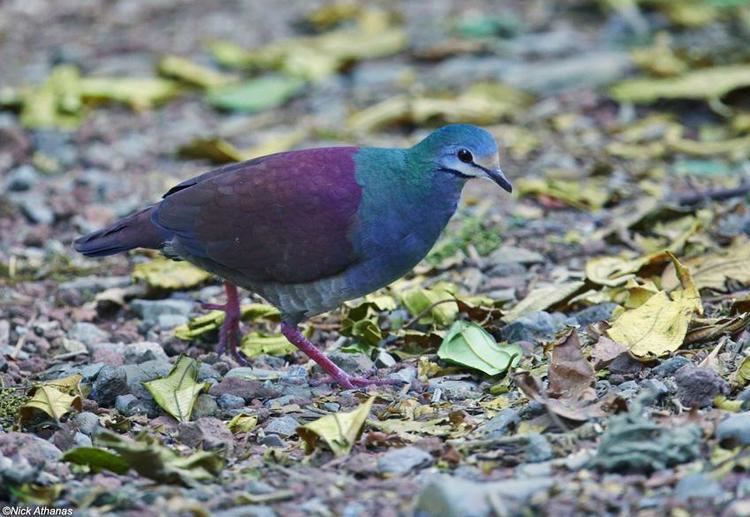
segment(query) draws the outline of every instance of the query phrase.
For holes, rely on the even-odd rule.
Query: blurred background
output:
[[[520,199],[533,198],[534,204],[503,202],[515,217],[536,219],[551,209],[597,210],[639,197],[667,198],[676,189],[695,189],[704,184],[731,187],[747,169],[750,121],[750,6],[744,0],[681,0],[346,2],[185,1],[7,0],[0,3],[0,137],[2,276],[13,255],[15,273],[38,271],[40,255],[67,255],[70,238],[133,210],[177,181],[217,164],[292,148],[354,142],[369,145],[410,145],[431,128],[448,122],[470,122],[488,127],[503,145],[503,167],[515,180]]]
[[[139,252],[92,261],[73,253],[71,240],[153,201],[175,183],[225,163],[295,148],[337,145],[410,146],[442,123],[463,122],[485,126],[501,144],[501,165],[515,185],[513,196],[480,182],[468,186],[457,216],[412,281],[418,304],[387,290],[378,302],[321,316],[310,325],[314,341],[364,361],[408,373],[430,389],[379,412],[403,413],[407,440],[376,432],[347,465],[331,461],[319,469],[303,458],[294,418],[284,441],[263,441],[268,427],[292,414],[302,422],[357,404],[351,393],[325,392],[315,402],[289,345],[260,314],[245,342],[259,371],[293,375],[281,393],[252,395],[261,419],[252,440],[243,438],[230,470],[238,493],[258,489],[258,501],[271,501],[276,495],[247,484],[248,475],[297,492],[281,491],[283,515],[327,514],[321,500],[343,515],[395,515],[405,511],[419,489],[418,475],[394,480],[372,467],[372,445],[422,439],[441,467],[472,479],[508,477],[520,461],[517,445],[478,454],[467,464],[446,440],[486,426],[501,437],[540,408],[504,379],[480,377],[442,365],[433,352],[460,309],[441,303],[457,291],[475,301],[460,308],[503,340],[524,345],[524,369],[546,376],[548,342],[569,325],[609,324],[623,307],[633,311],[656,291],[676,289],[675,275],[662,277],[668,248],[702,273],[698,288],[730,291],[727,295],[704,297],[706,319],[695,317],[686,347],[708,342],[704,349],[689,349],[655,377],[666,379],[690,359],[701,366],[720,359],[722,374],[739,390],[750,378],[734,382],[741,345],[722,349],[725,335],[747,329],[748,294],[734,306],[738,282],[748,283],[750,160],[750,0],[459,0],[399,1],[0,0],[0,388],[80,372],[92,383],[103,363],[137,369],[142,358],[161,357],[150,378],[167,375],[170,357],[187,351],[221,377],[232,367],[212,353],[220,317],[199,312],[196,300],[221,301],[222,289],[216,281],[186,265]],[[686,399],[657,410],[667,425],[657,446],[650,426],[634,450],[644,472],[661,471],[655,483],[642,476],[601,477],[579,472],[603,427],[598,423],[552,438],[538,462],[558,458],[568,474],[553,490],[558,505],[540,513],[556,515],[663,508],[717,482],[703,473],[671,498],[676,472],[660,470],[677,456],[667,439],[688,421],[684,407],[710,405],[727,384],[715,383],[715,394],[700,375],[690,382],[709,402]],[[102,476],[92,483],[75,481],[66,467],[62,473],[67,501],[152,510],[155,493],[170,493],[168,487],[121,482]],[[618,394],[618,413],[655,362],[639,363],[621,346],[607,361],[596,360],[597,394]],[[84,402],[118,431],[135,420],[134,432],[152,425],[172,444],[168,430],[113,397]],[[699,439],[711,434],[698,431],[685,473],[717,460],[746,506],[746,475]],[[236,504],[221,489],[197,487],[189,496],[214,510]],[[543,487],[532,475],[558,476],[547,461],[516,472],[529,488],[519,501]],[[55,502],[63,484],[37,493],[30,469],[23,500]],[[63,450],[86,442],[73,427],[61,427],[51,439]],[[151,417],[161,414],[137,379],[136,388]],[[366,491],[337,477],[341,472],[380,488]],[[163,515],[198,509],[160,501]],[[684,335],[670,348],[646,351],[660,357],[674,353]],[[641,439],[628,429],[608,443]],[[308,472],[307,492],[301,491],[303,477],[281,464]],[[0,425],[16,425],[15,412],[6,413]],[[585,339],[588,355],[602,329]],[[465,493],[449,484],[460,497],[456,509],[467,503]],[[721,492],[724,501],[735,500],[735,492]],[[680,320],[685,331],[692,309]]]

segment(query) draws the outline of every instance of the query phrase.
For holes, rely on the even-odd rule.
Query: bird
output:
[[[74,240],[74,249],[88,257],[103,257],[137,248],[158,249],[168,257],[189,262],[225,280],[226,304],[203,304],[204,308],[225,311],[216,352],[228,354],[243,366],[249,363],[238,348],[240,313],[238,286],[258,295],[279,309],[281,316],[281,331],[285,338],[323,368],[330,380],[347,389],[389,382],[369,376],[353,376],[344,371],[303,335],[298,326],[302,321],[377,290],[404,276],[427,255],[457,208],[464,185],[473,178],[488,179],[511,194],[512,185],[500,167],[498,143],[486,129],[466,124],[452,124],[436,129],[409,149],[348,146],[302,149],[268,155],[214,169],[180,183],[166,192],[160,201],[99,230]]]

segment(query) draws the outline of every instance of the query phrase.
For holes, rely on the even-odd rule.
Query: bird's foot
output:
[[[293,344],[319,365],[329,375],[318,383],[334,382],[347,389],[352,389],[358,387],[365,387],[371,385],[393,385],[402,384],[400,380],[352,376],[348,374],[337,365],[305,337],[295,325],[282,322],[281,329],[283,335]]]
[[[221,304],[201,303],[202,308],[210,310],[222,310],[226,314],[220,330],[219,339],[216,349],[217,354],[222,355],[227,351],[232,358],[238,363],[243,366],[247,366],[251,364],[245,355],[239,350],[240,334],[240,322],[241,312],[237,287],[227,282],[224,283],[227,298],[227,304]]]
[[[332,374],[315,380],[311,384],[315,386],[323,384],[336,383],[347,389],[353,389],[358,387],[377,386],[401,386],[405,384],[405,381],[398,379],[387,379],[375,378],[368,376],[354,376],[344,373],[344,375],[333,376]]]

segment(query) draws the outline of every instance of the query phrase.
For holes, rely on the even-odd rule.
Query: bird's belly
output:
[[[309,317],[331,310],[339,306],[342,302],[360,296],[351,291],[343,274],[307,283],[292,284],[270,283],[265,283],[250,285],[240,285],[258,294],[278,308],[286,320],[290,322],[297,322]]]

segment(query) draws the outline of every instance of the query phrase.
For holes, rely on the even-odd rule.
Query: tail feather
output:
[[[157,205],[154,205],[116,222],[109,226],[86,235],[74,241],[74,249],[88,257],[101,257],[116,254],[136,248],[144,248],[159,249],[170,236],[151,222],[151,215]]]

